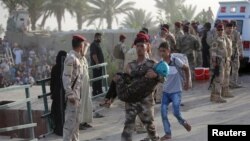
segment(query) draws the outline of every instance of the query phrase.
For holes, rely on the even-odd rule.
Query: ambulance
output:
[[[221,1],[219,2],[220,6],[218,11],[216,19],[221,20],[236,20],[237,22],[237,28],[240,33],[241,33],[243,48],[243,55],[244,59],[242,60],[241,61],[241,67],[243,67],[243,68],[250,64],[250,0],[237,0],[233,1]]]

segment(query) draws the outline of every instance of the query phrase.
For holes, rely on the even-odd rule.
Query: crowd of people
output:
[[[55,60],[56,52],[53,48],[49,49],[48,49],[44,47],[38,47],[34,44],[27,47],[18,45],[17,43],[12,43],[14,44],[9,43],[5,36],[5,38],[4,39],[0,39],[1,59],[0,66],[1,87],[6,87],[11,85],[15,85],[34,84],[38,80],[44,79],[50,77],[51,69],[51,67],[55,64]]]

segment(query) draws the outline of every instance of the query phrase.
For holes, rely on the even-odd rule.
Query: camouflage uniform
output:
[[[227,51],[227,55],[225,65],[224,80],[223,86],[222,89],[222,97],[226,97],[228,98],[233,97],[233,95],[229,93],[229,88],[230,78],[231,64],[232,48],[232,36],[230,35],[226,35],[227,43],[226,47]]]
[[[176,50],[176,39],[173,33],[169,32],[166,38],[166,41],[168,41],[172,50]]]
[[[186,35],[184,35],[178,39],[177,44],[177,48],[180,52],[181,53],[187,55],[187,57],[189,62],[190,70],[191,68],[192,78],[194,78],[194,74],[193,74],[195,66],[196,66],[195,59],[196,61],[195,56],[195,51],[200,51],[201,49],[200,43],[199,42],[196,37],[190,34],[186,33],[184,34]]]
[[[74,104],[70,103],[67,99],[67,102],[65,112],[65,121],[63,129],[63,141],[69,141],[73,140],[74,141],[79,141],[79,121],[80,109],[81,99],[82,79],[84,74],[83,67],[83,60],[81,55],[73,50],[69,52],[69,53],[65,60],[64,66],[63,77],[63,87],[64,85],[66,100],[69,95],[73,95],[74,96],[76,100],[76,104]],[[71,88],[74,82],[75,82],[75,84],[73,88]]]
[[[118,72],[123,72],[124,70],[125,55],[128,50],[128,49],[124,43],[120,42],[116,47],[119,47],[124,55],[124,59],[117,59],[116,57],[116,61],[118,68]]]
[[[132,141],[132,134],[134,130],[135,119],[137,115],[138,115],[148,132],[149,136],[152,139],[150,140],[156,141],[159,139],[156,132],[156,128],[154,124],[154,116],[153,99],[153,95],[149,95],[149,96],[140,102],[132,103],[126,103],[125,105],[126,113],[126,117],[125,126],[122,135],[122,141]]]
[[[195,59],[196,57],[195,61],[196,59],[195,65],[196,63],[196,67],[201,67],[203,62],[202,59],[203,61],[202,57],[202,53],[201,48],[202,47],[201,40],[198,34],[197,35],[195,31],[194,30],[193,36],[195,37],[199,44],[200,48],[196,51],[195,52]]]
[[[144,125],[148,133],[149,137],[152,141],[158,141],[159,139],[159,137],[156,132],[156,128],[154,124],[154,100],[153,93],[151,94],[139,102],[131,103],[125,103],[125,119],[126,117],[124,129],[122,135],[122,141],[132,141],[132,134],[135,128],[135,124],[136,116],[139,116],[140,119]],[[134,71],[130,66],[131,72],[133,72]]]
[[[175,39],[177,40],[184,35],[184,32],[180,29],[176,29],[175,34]]]
[[[215,64],[218,65],[219,69],[219,75],[215,77],[212,83],[212,87],[210,100],[217,103],[223,103],[227,101],[221,98],[221,96],[222,88],[224,83],[225,69],[225,64],[227,57],[227,38],[224,36],[221,37],[215,37],[215,39],[210,50],[211,54],[212,64]],[[213,70],[214,68],[215,70],[214,65],[211,65],[211,69]]]
[[[233,87],[237,87],[238,85],[238,73],[240,66],[240,61],[239,56],[243,54],[242,41],[240,35],[240,33],[236,30],[233,31],[232,42],[232,64],[231,62],[232,70],[232,74],[230,82],[230,85]]]

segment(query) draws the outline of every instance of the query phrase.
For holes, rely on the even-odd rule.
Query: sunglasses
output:
[[[217,31],[223,31],[223,29],[217,29]]]

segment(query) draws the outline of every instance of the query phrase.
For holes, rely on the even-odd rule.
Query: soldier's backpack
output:
[[[113,56],[117,59],[119,59],[124,60],[125,56],[123,51],[122,48],[122,44],[120,43],[118,44],[114,47],[113,54]]]
[[[169,65],[175,66],[179,73],[180,73],[182,80],[183,84],[186,80],[185,73],[182,68],[178,67],[175,63],[175,59],[177,58],[183,62],[184,64],[188,66],[189,70],[189,75],[190,77],[188,79],[190,87],[192,87],[192,80],[191,71],[190,69],[188,60],[186,55],[181,53],[172,53],[171,56],[173,59],[173,60]]]
[[[130,103],[138,102],[142,100],[148,96],[153,93],[158,82],[158,80],[156,79],[152,79],[144,77],[147,72],[149,69],[153,69],[155,63],[153,61],[149,60],[147,60],[147,62],[141,65],[138,65],[137,66],[136,61],[134,61],[130,63],[129,64],[132,70],[131,75],[125,74],[117,74],[121,76],[121,78],[117,81],[116,85],[116,89],[118,98],[122,101]]]

